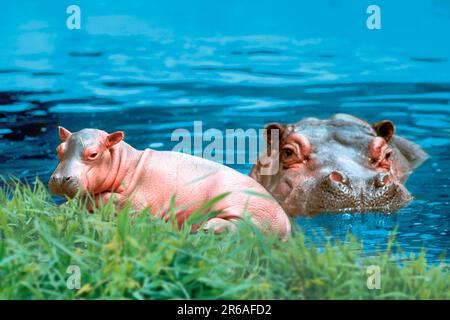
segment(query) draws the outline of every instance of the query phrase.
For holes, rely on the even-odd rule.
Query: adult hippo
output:
[[[410,173],[426,159],[427,155],[417,144],[395,135],[395,126],[391,121],[385,120],[372,124],[347,114],[338,114],[328,119],[306,118],[294,124],[288,125],[274,123],[266,126],[266,136],[270,157],[260,157],[250,172],[250,176],[263,185],[279,202],[289,215],[310,215],[321,212],[392,212],[406,205],[412,198],[404,184]],[[273,132],[277,133],[277,139],[273,139]]]
[[[206,214],[208,210],[219,213],[214,217],[208,220],[203,227],[207,231],[219,233],[227,229],[234,229],[234,223],[248,214],[251,221],[264,232],[271,229],[283,238],[290,234],[290,223],[288,217],[278,203],[268,194],[266,190],[251,178],[223,165],[208,160],[176,152],[150,150],[137,150],[124,141],[124,133],[120,131],[109,134],[104,131],[96,129],[85,129],[73,133],[60,126],[59,133],[61,142],[57,148],[59,163],[49,181],[50,190],[57,195],[70,197],[91,195],[95,203],[88,202],[88,208],[113,200],[116,205],[121,207],[128,201],[135,210],[150,208],[151,213],[164,219],[169,220],[171,203],[175,203],[175,217],[179,225],[183,224],[191,214],[213,198],[220,199],[220,195],[230,194],[208,208],[203,208]],[[193,230],[197,229],[199,225],[194,225]]]

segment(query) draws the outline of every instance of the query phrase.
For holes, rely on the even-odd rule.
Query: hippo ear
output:
[[[400,152],[405,158],[408,162],[409,166],[411,170],[416,168],[428,158],[427,154],[419,145],[399,136],[395,136],[391,141],[391,145],[400,151]]]
[[[265,136],[268,147],[269,146],[274,142],[280,143],[282,137],[286,129],[286,125],[284,125],[277,123],[270,123],[272,124],[268,124],[265,128]],[[277,141],[275,136],[272,135],[277,131],[274,130],[278,130],[278,141]]]
[[[61,142],[65,142],[71,135],[72,133],[68,130],[61,126],[58,127],[59,133],[59,135]]]
[[[383,120],[379,122],[372,125],[373,128],[377,134],[379,136],[383,138],[388,142],[390,141],[393,136],[395,132],[395,127],[393,122],[389,120]]]
[[[111,147],[120,142],[124,139],[124,132],[123,131],[119,131],[107,135],[107,146],[108,148]]]

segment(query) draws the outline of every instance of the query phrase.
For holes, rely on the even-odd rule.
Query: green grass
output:
[[[179,230],[171,224],[151,217],[145,212],[135,216],[127,207],[117,214],[109,204],[89,214],[77,200],[60,207],[54,203],[45,187],[39,182],[33,187],[18,183],[0,191],[0,299],[270,299],[449,299],[449,279],[447,266],[443,263],[439,265],[426,265],[424,253],[409,259],[403,258],[401,265],[391,252],[396,240],[391,239],[387,250],[370,257],[362,253],[360,245],[353,239],[348,243],[327,243],[323,251],[307,243],[298,228],[288,242],[281,242],[272,235],[263,236],[252,226],[243,223],[238,232],[216,236],[204,233],[190,234],[188,228]],[[369,290],[366,285],[367,280],[366,267],[377,264],[381,270],[381,290]],[[67,270],[70,265],[78,265],[81,272],[81,289],[73,290],[67,288],[66,282],[70,275]]]

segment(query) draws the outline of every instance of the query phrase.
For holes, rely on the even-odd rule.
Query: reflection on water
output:
[[[39,177],[46,182],[56,162],[55,148],[58,142],[55,126],[62,125],[73,131],[87,127],[126,131],[127,141],[137,148],[151,147],[160,150],[169,150],[177,143],[170,140],[171,132],[179,127],[193,130],[193,121],[203,120],[203,130],[215,127],[224,133],[227,128],[258,129],[268,122],[294,122],[306,116],[327,117],[338,112],[349,113],[373,122],[387,118],[395,122],[398,134],[419,143],[431,156],[411,177],[407,185],[416,200],[396,214],[330,214],[296,219],[310,239],[343,237],[349,231],[363,242],[368,251],[385,246],[388,234],[398,227],[397,238],[400,245],[408,251],[416,252],[424,245],[429,259],[434,260],[448,247],[450,212],[449,208],[450,130],[450,56],[410,56],[407,50],[384,53],[371,48],[349,49],[337,41],[315,38],[298,39],[282,36],[177,37],[134,25],[128,30],[132,34],[116,34],[102,28],[90,29],[74,49],[72,37],[53,40],[54,33],[38,22],[23,28],[21,45],[13,59],[0,54],[0,174],[11,174],[26,178]],[[237,170],[247,173],[251,165],[233,165]],[[34,38],[32,50],[22,43]]]

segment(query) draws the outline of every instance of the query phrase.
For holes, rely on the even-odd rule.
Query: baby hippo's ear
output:
[[[383,120],[379,122],[372,125],[373,128],[378,136],[384,138],[388,143],[394,135],[395,131],[395,127],[393,122],[389,120]]]
[[[71,135],[72,133],[68,130],[61,126],[58,127],[59,133],[59,135],[61,142],[65,142]]]
[[[109,148],[115,145],[120,142],[124,139],[124,132],[122,131],[118,131],[107,135],[107,147]]]

